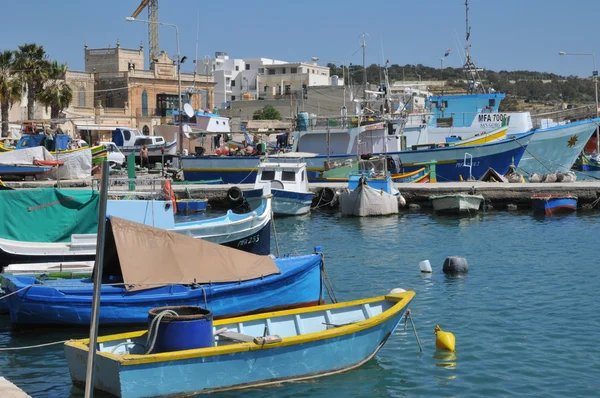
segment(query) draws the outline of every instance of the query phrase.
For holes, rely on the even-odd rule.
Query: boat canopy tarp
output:
[[[74,151],[56,154],[55,158],[64,162],[63,165],[52,171],[52,177],[55,179],[81,179],[90,178],[92,170],[92,153],[91,148],[87,147]]]
[[[99,201],[98,192],[90,190],[62,189],[49,189],[27,189],[0,191],[0,238],[28,242],[71,242],[71,234],[92,234],[97,232],[98,205]],[[19,150],[13,152],[23,152],[27,150]]]
[[[42,146],[36,146],[38,147],[27,148],[19,150],[14,150],[0,153],[0,164],[11,165],[32,165],[34,160],[54,160],[54,158],[50,152],[46,148]]]
[[[105,275],[122,276],[124,283],[129,291],[146,289],[173,284],[183,284],[192,285],[196,284],[244,281],[281,273],[271,256],[260,256],[216,244],[200,239],[196,239],[172,232],[111,216],[107,223],[104,259]]]

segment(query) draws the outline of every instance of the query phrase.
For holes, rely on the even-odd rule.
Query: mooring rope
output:
[[[271,219],[272,227],[276,245],[276,249],[277,257],[280,257],[280,253],[279,249],[277,232],[276,230],[275,221],[274,212],[271,212]]]
[[[327,270],[325,266],[324,255],[323,253],[320,253],[321,257],[322,271],[322,281],[330,300],[333,304],[338,302],[334,292],[333,286],[329,278]]]
[[[0,296],[0,300],[3,299],[7,298],[11,296],[29,288],[37,284],[32,284],[30,285],[29,285],[20,289],[5,295]]]
[[[63,340],[59,341],[28,346],[14,347],[6,347],[0,348],[0,351],[7,351],[20,350],[38,348],[47,346],[56,345],[66,342],[70,340]]]
[[[419,339],[412,317],[410,309],[407,309],[405,315],[405,319],[404,328],[406,331],[407,325],[407,321],[410,320],[414,334],[416,338],[420,351],[421,352],[423,352],[422,346]]]
[[[158,334],[158,330],[161,321],[164,316],[170,315],[174,316],[178,316],[178,313],[172,310],[167,309],[161,312],[152,320],[150,325],[148,329],[148,333],[146,345],[146,354],[150,354],[154,348],[156,340]]]

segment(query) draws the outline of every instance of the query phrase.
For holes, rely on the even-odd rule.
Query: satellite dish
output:
[[[189,103],[185,103],[187,104],[184,104],[183,108],[186,115],[191,118],[192,116],[193,118],[194,112],[193,108]]]

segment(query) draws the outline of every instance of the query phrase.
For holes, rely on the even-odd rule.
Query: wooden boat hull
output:
[[[478,211],[484,199],[484,197],[480,195],[456,194],[452,195],[431,196],[430,200],[432,203],[434,210],[439,213],[451,213],[474,212]]]
[[[210,310],[217,316],[250,313],[294,306],[305,306],[318,304],[322,300],[321,273],[321,254],[314,254],[305,256],[282,258],[274,260],[281,273],[253,280],[239,282],[206,284],[198,286],[173,285],[144,290],[128,291],[120,284],[113,284],[107,279],[101,289],[102,299],[100,307],[100,324],[105,325],[130,324],[147,324],[148,310],[158,307],[178,305],[198,305],[207,302]],[[93,287],[92,279],[46,281],[42,282],[31,276],[2,276],[7,294],[25,289],[7,298],[12,323],[18,325],[74,325],[85,326],[90,324]]]
[[[380,350],[397,328],[408,305],[414,296],[414,291],[377,298],[304,309],[241,318],[225,319],[214,322],[214,328],[234,328],[236,324],[244,323],[244,333],[254,335],[252,328],[256,330],[266,324],[271,335],[277,334],[282,338],[281,342],[261,345],[253,342],[226,345],[175,352],[145,355],[109,353],[119,342],[138,341],[146,337],[145,331],[99,338],[100,351],[96,357],[96,388],[122,398],[187,396],[202,393],[232,390],[306,380],[344,372],[360,366],[367,362]],[[85,381],[88,340],[69,341],[65,345],[65,354],[73,384],[81,386]],[[381,298],[381,310],[377,311],[371,303]],[[315,320],[312,326],[305,321],[305,317]],[[378,312],[369,316],[369,311]]]
[[[577,197],[571,196],[564,196],[556,195],[546,196],[540,195],[532,197],[532,206],[535,212],[542,213],[546,215],[553,215],[572,212],[577,210]]]
[[[281,216],[296,216],[310,213],[313,196],[313,192],[298,192],[275,189],[271,189],[271,194],[273,195],[272,204],[274,215]],[[253,211],[260,206],[262,200],[263,190],[262,188],[258,189],[254,189],[243,192],[244,197]]]
[[[49,166],[37,166],[33,165],[29,166],[21,165],[0,165],[0,176],[12,175],[17,176],[33,176],[47,173],[51,171],[53,167]]]

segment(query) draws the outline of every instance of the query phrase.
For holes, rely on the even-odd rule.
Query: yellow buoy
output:
[[[455,351],[455,337],[452,333],[448,332],[444,332],[437,324],[434,332],[436,336],[436,347],[442,349],[450,351]]]

